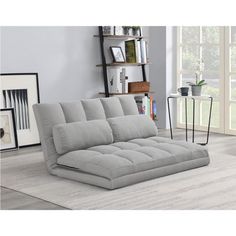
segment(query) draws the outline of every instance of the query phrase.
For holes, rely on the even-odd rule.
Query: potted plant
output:
[[[186,82],[191,86],[192,96],[201,96],[202,86],[206,85],[207,83],[204,81],[206,80],[200,79],[202,74],[204,70],[204,64],[203,59],[202,59],[197,62],[197,64],[195,74],[195,83],[191,82]]]

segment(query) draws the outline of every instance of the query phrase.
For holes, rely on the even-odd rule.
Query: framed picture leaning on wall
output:
[[[0,151],[6,151],[18,148],[17,134],[16,131],[15,118],[14,109],[12,108],[7,108],[3,109],[0,109]]]
[[[1,92],[0,90],[1,101],[0,108],[14,108],[17,134],[19,146],[20,147],[39,144],[40,142],[37,126],[32,107],[33,104],[40,102],[39,94],[38,75],[37,73],[6,73],[0,74]]]
[[[121,47],[119,46],[111,46],[110,49],[112,56],[114,64],[115,63],[123,63],[125,62],[125,58]]]

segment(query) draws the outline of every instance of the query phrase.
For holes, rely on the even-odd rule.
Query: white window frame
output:
[[[220,27],[220,78],[219,82],[220,90],[219,99],[218,99],[220,106],[220,117],[219,128],[211,127],[211,131],[219,133],[233,134],[234,135],[236,134],[236,130],[230,129],[230,103],[236,103],[236,101],[231,101],[229,96],[230,92],[230,76],[231,74],[229,70],[230,63],[229,59],[230,59],[229,51],[230,45],[229,33],[230,27]],[[182,45],[180,42],[180,38],[182,34],[182,27],[177,27],[177,48],[176,69],[177,87],[179,87],[181,82],[180,79],[181,71],[180,71],[182,60],[179,60],[182,58],[181,54],[181,50]],[[180,122],[181,120],[182,111],[180,106],[180,102],[179,100],[177,106],[181,109],[177,109],[177,128],[185,128],[185,124]],[[207,131],[207,127],[205,126],[195,124],[195,130]],[[200,46],[200,59],[201,57],[203,43],[202,45],[201,41],[201,37],[202,37],[201,33],[202,31],[200,26],[200,40],[199,44],[195,44]],[[201,119],[201,113],[199,117],[195,117],[196,123],[200,124],[199,119]],[[196,108],[200,113],[201,109],[200,106],[196,106]],[[192,124],[188,124],[189,127],[192,128]],[[209,45],[214,45],[213,43]]]
[[[231,28],[229,27],[225,27],[225,62],[226,66],[225,73],[225,94],[228,96],[225,96],[225,112],[224,110],[225,117],[225,133],[227,134],[236,135],[236,130],[230,129],[230,105],[232,104],[236,104],[236,101],[230,99],[231,89],[231,85],[230,76],[232,75],[236,75],[236,72],[232,73],[231,71],[230,73],[230,47],[232,46],[236,46],[236,43],[231,43],[230,37],[231,33],[230,32]]]

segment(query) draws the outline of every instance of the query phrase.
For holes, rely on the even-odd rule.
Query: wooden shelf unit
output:
[[[141,94],[154,94],[155,92],[150,91],[148,92],[139,92],[125,93],[108,93],[111,95],[126,95]],[[106,93],[104,92],[100,92],[98,93],[103,95]]]
[[[138,36],[122,35],[103,35],[104,38],[109,39],[119,40],[134,39],[141,39],[146,38],[142,36]],[[98,35],[94,35],[94,37],[101,37]]]
[[[112,67],[114,66],[118,67],[129,66],[140,66],[142,70],[142,75],[144,83],[146,81],[147,81],[146,77],[146,73],[145,66],[149,64],[150,63],[107,63],[106,60],[104,46],[104,40],[107,39],[125,40],[130,39],[135,39],[140,40],[144,38],[143,36],[139,36],[119,35],[103,35],[103,27],[101,26],[98,27],[99,35],[95,35],[93,36],[99,38],[100,43],[100,47],[102,63],[95,66],[98,67],[102,67],[104,80],[104,88],[105,92],[98,94],[105,94],[105,97],[109,97],[111,95],[120,95],[125,94],[123,93],[109,93],[108,81],[108,77],[107,72],[108,67]],[[140,93],[141,92],[135,94],[146,94],[150,93],[151,92],[146,92]],[[135,93],[124,93],[126,94],[133,94]]]
[[[128,66],[138,66],[147,65],[150,63],[109,63],[105,65],[109,67],[115,66],[119,66],[121,67]],[[103,65],[102,64],[98,64],[98,65],[95,66],[97,67],[102,67]]]

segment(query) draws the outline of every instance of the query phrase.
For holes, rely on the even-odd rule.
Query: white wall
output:
[[[176,80],[175,76],[176,60],[176,56],[175,52],[176,50],[174,38],[175,32],[176,31],[174,27],[167,27],[162,26],[158,27],[149,27],[149,34],[150,40],[149,45],[150,59],[151,63],[149,72],[149,76],[151,84],[151,90],[155,92],[154,96],[157,102],[158,122],[158,128],[169,128],[169,122],[167,110],[167,104],[166,100],[170,93],[176,91]],[[174,106],[171,106],[173,123],[175,124],[176,120],[176,110],[174,110]]]
[[[102,69],[94,66],[101,63],[100,47],[98,38],[94,38],[93,35],[98,33],[98,28],[97,27],[1,27],[1,73],[14,73],[35,72],[39,72],[39,82],[41,102],[51,102],[77,100],[83,98],[97,97],[99,92],[104,90]],[[139,74],[137,69],[129,68],[127,72],[129,76],[130,80],[141,80],[141,67]],[[148,36],[148,27],[144,27],[144,34]],[[118,42],[111,42],[115,45]]]
[[[98,38],[92,36],[97,33],[98,27],[1,27],[1,73],[8,73],[39,72],[40,97],[42,102],[52,102],[78,100],[82,98],[98,97],[98,92],[104,91],[102,69],[94,66],[101,63],[100,47]],[[176,52],[175,43],[175,33],[176,29],[173,27],[143,27],[144,36],[149,36],[149,55],[151,64],[147,69],[147,76],[151,83],[151,90],[156,92],[154,96],[157,101],[158,109],[158,127],[163,128],[168,127],[168,120],[166,102],[166,98],[172,91],[176,91],[175,86],[175,61],[176,55],[172,53]],[[127,68],[127,72],[130,81],[135,80],[141,80],[141,67]],[[118,45],[119,41],[110,40],[106,45]],[[173,114],[177,114],[174,110]]]

